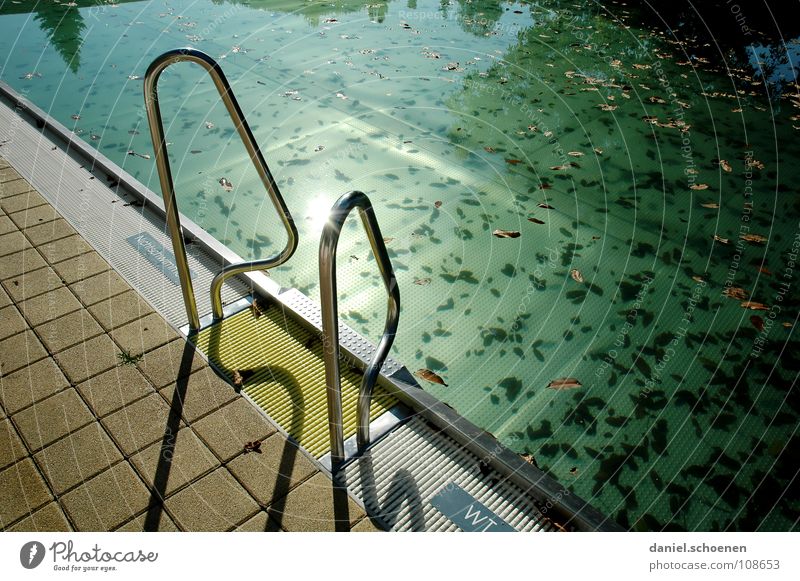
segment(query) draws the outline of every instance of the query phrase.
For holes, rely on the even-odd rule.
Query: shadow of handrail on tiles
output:
[[[145,532],[157,531],[163,514],[163,504],[175,449],[176,440],[180,425],[186,393],[195,353],[195,348],[187,342],[184,346],[174,391],[171,401],[170,409],[161,444],[161,448],[158,458],[158,462],[153,480],[153,486],[143,528]]]
[[[367,508],[368,516],[377,520],[389,531],[395,526],[404,502],[397,502],[394,509],[390,510],[383,509],[378,497],[371,450],[368,449],[358,460],[358,467],[364,504]],[[401,495],[405,497],[409,507],[411,523],[410,527],[412,531],[425,531],[425,522],[422,499],[412,474],[407,469],[401,469],[394,473],[385,497],[387,506],[391,503],[393,498]],[[371,507],[377,510],[374,514],[370,514]]]

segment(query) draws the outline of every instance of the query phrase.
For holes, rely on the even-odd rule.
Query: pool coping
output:
[[[552,510],[566,523],[582,531],[624,531],[616,522],[570,491],[553,478],[506,447],[493,436],[456,412],[453,408],[421,389],[404,366],[386,378],[388,386],[400,401],[406,404],[418,415],[440,428],[443,433],[474,454],[528,494],[536,498],[546,510]],[[120,188],[134,196],[163,219],[166,215],[162,200],[127,172],[4,82],[0,80],[0,98],[8,101],[11,108],[18,114],[25,113],[33,119],[44,136],[57,138],[65,143],[67,153],[71,152],[90,162],[93,169],[100,169],[118,182]],[[217,240],[188,218],[181,217],[182,229],[188,234],[212,256],[226,263],[241,262],[241,257]],[[255,272],[243,276],[257,291],[278,301],[309,328],[315,329],[316,325],[290,304],[280,298],[283,293],[300,291],[289,287],[283,287],[263,273]],[[366,356],[355,352],[346,343],[342,346],[348,357],[362,365],[367,363]]]

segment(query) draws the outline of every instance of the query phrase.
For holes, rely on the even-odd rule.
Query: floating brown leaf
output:
[[[549,383],[547,387],[551,389],[558,390],[562,390],[573,389],[578,388],[583,386],[577,379],[573,378],[560,378],[554,380]]]
[[[747,297],[747,293],[744,288],[739,287],[731,286],[725,288],[722,293],[724,296],[738,300],[745,300]]]
[[[446,387],[448,386],[441,377],[434,372],[426,368],[422,368],[416,371],[415,375],[429,382],[445,386]]]
[[[603,111],[613,111],[617,109],[617,105],[611,105],[607,104],[603,103],[605,104],[598,104],[596,107],[600,108]]]
[[[438,209],[439,208],[442,206],[442,201],[437,200],[437,201],[434,202],[434,207]]]
[[[703,277],[696,275],[695,275],[690,278],[696,282],[701,283],[705,282],[705,279]]]
[[[582,152],[576,151],[571,151],[566,154],[573,157],[582,157],[584,154]]]
[[[707,184],[701,183],[703,184],[695,184],[689,185],[690,189],[699,191],[700,190],[705,190],[709,188],[708,184]]]
[[[415,278],[414,281],[413,281],[415,285],[424,286],[425,286],[431,283],[431,278]]]
[[[760,267],[758,271],[768,276],[772,276],[772,274],[770,270],[764,267]]]
[[[581,272],[580,271],[576,269],[572,269],[571,271],[570,269],[570,275],[572,279],[579,283],[581,283],[585,282]]]
[[[721,237],[720,236],[715,234],[713,237],[714,240],[723,244],[729,244],[729,239]]]
[[[764,321],[761,316],[754,315],[750,317],[751,324],[760,332],[763,332],[765,328]]]
[[[769,307],[768,307],[762,303],[753,301],[744,301],[740,304],[742,308],[746,308],[752,310],[769,310]]]
[[[223,177],[219,180],[220,187],[221,186],[224,190],[229,192],[233,190],[233,185],[227,178]]]
[[[719,204],[711,202],[709,203],[705,203],[701,204],[702,207],[710,209],[716,209],[720,208]]]
[[[518,159],[505,159],[505,162],[511,165],[516,165],[522,163],[522,161]]]
[[[486,152],[491,153],[495,153],[495,149],[493,147],[489,146],[485,146],[484,149]]]
[[[719,163],[720,167],[726,172],[730,173],[731,171],[732,173],[732,168],[728,161],[720,158]]]
[[[538,203],[537,206],[538,208],[547,209],[554,209],[554,207],[546,203]]]
[[[500,238],[517,238],[521,236],[520,232],[516,231],[512,231],[497,229],[493,231],[493,236]]]
[[[520,454],[520,457],[526,462],[534,466],[538,467],[538,466],[534,458],[531,454]]]
[[[536,224],[544,224],[545,222],[539,219],[533,217],[529,217],[528,220],[529,221]]]
[[[765,243],[768,239],[760,234],[743,234],[739,236],[741,239],[751,243],[761,244]]]

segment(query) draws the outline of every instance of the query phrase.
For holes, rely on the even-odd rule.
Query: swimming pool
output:
[[[317,299],[317,241],[330,204],[344,191],[361,188],[374,202],[400,284],[404,303],[394,356],[411,368],[435,371],[448,386],[419,379],[426,389],[517,451],[531,454],[541,468],[627,527],[645,528],[790,530],[797,521],[797,367],[790,355],[797,315],[794,262],[800,233],[796,192],[798,101],[788,90],[769,101],[745,61],[728,76],[695,46],[680,46],[666,34],[624,27],[600,6],[580,9],[565,3],[503,3],[483,1],[442,6],[439,2],[314,3],[297,10],[294,2],[149,2],[38,4],[35,10],[6,2],[0,11],[4,61],[1,77],[155,191],[159,189],[143,109],[141,77],[152,58],[170,48],[190,44],[220,59],[300,229],[300,248],[290,263],[271,275]],[[174,67],[163,76],[160,93],[183,212],[242,256],[259,257],[284,244],[277,223],[215,91],[198,69]],[[374,340],[382,329],[385,297],[366,241],[354,219],[340,242],[340,314],[350,325]]]

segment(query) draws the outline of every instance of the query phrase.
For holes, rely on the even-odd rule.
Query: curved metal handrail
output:
[[[334,468],[344,460],[343,420],[339,358],[338,309],[336,272],[336,250],[343,223],[353,209],[358,207],[361,220],[366,232],[388,294],[387,318],[382,338],[364,374],[359,391],[357,407],[357,441],[359,451],[363,451],[369,443],[369,419],[371,398],[377,378],[394,340],[398,325],[400,300],[399,290],[390,259],[369,198],[362,192],[352,191],[339,198],[332,207],[328,221],[322,231],[319,250],[320,287],[323,333],[323,347],[331,444],[331,464]]]
[[[215,321],[223,317],[221,293],[223,282],[229,277],[246,272],[269,269],[284,263],[291,257],[297,248],[298,234],[296,226],[228,82],[221,68],[215,60],[204,52],[189,47],[169,51],[156,58],[148,68],[144,78],[144,94],[149,126],[154,147],[156,164],[165,205],[167,223],[169,228],[184,300],[191,330],[199,330],[200,323],[186,255],[165,138],[157,91],[158,80],[162,72],[172,64],[187,61],[201,65],[211,77],[249,155],[287,232],[287,242],[285,248],[277,254],[268,258],[226,265],[213,279],[210,290],[213,316]]]

